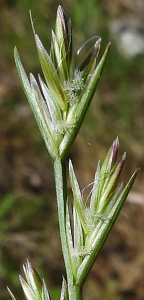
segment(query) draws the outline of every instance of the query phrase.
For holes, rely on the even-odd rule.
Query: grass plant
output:
[[[73,50],[73,38],[71,20],[67,20],[64,11],[60,5],[57,11],[55,30],[52,32],[50,53],[47,52],[35,31],[31,12],[30,14],[31,22],[39,58],[44,77],[38,76],[38,83],[32,73],[28,78],[21,62],[17,49],[15,47],[15,59],[16,65],[24,91],[37,122],[45,143],[47,149],[53,161],[57,201],[59,226],[62,250],[66,272],[66,279],[63,278],[60,300],[83,300],[82,289],[85,281],[122,207],[138,173],[138,168],[134,173],[124,188],[118,181],[125,162],[126,155],[125,153],[118,159],[119,140],[116,138],[109,150],[102,164],[98,162],[90,194],[84,200],[83,193],[80,189],[71,160],[69,163],[69,178],[73,196],[73,202],[71,203],[68,197],[67,186],[68,179],[66,168],[66,158],[83,122],[86,113],[88,109],[96,89],[106,61],[110,47],[110,42],[107,46],[100,60],[99,55],[101,43],[101,38],[97,36],[91,38],[81,46],[77,53],[78,58],[81,56],[81,50],[93,40],[94,44],[89,50],[85,58],[80,58],[80,63],[76,66]],[[20,276],[20,280],[25,296],[27,300],[50,300],[51,298],[44,280],[40,280],[39,276],[29,261],[27,261],[24,268],[25,279]],[[12,300],[17,300],[10,290],[9,289]]]

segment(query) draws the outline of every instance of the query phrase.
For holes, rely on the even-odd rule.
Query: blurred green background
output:
[[[98,159],[103,160],[105,154],[114,139],[118,134],[120,141],[120,154],[127,151],[127,159],[123,177],[124,184],[139,165],[141,170],[133,189],[104,247],[87,280],[84,291],[84,300],[107,299],[123,300],[144,299],[144,284],[143,280],[144,268],[144,152],[144,29],[144,12],[143,1],[119,0],[103,0],[99,1],[89,0],[71,0],[67,1],[47,0],[0,0],[0,7],[0,300],[10,299],[6,288],[8,285],[19,300],[23,298],[18,276],[22,271],[22,265],[28,257],[42,278],[44,277],[51,292],[53,300],[58,299],[62,277],[65,274],[61,252],[58,228],[56,203],[52,161],[46,151],[45,146],[20,84],[13,58],[13,50],[16,44],[27,73],[31,72],[36,75],[41,72],[29,17],[29,10],[31,10],[36,31],[48,51],[50,47],[51,30],[55,25],[56,10],[59,4],[64,8],[67,16],[72,18],[75,52],[91,36],[97,35],[102,37],[101,55],[107,43],[112,40],[112,47],[105,68],[96,93],[84,123],[70,153],[81,188],[92,182]],[[140,36],[143,47],[138,45],[137,36]],[[128,37],[133,33],[137,33],[132,40]],[[135,53],[132,47],[136,48]]]

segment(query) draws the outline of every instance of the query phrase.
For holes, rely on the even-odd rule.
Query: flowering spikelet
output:
[[[24,265],[23,266],[24,273],[26,278],[26,280],[21,276],[19,276],[21,284],[25,297],[26,300],[51,300],[51,298],[47,288],[44,280],[41,280],[38,274],[34,268],[32,267],[31,263],[27,260],[26,264]],[[63,278],[61,293],[60,300],[67,300],[67,285],[65,279]],[[10,290],[8,287],[8,290],[12,300],[17,300]]]
[[[27,300],[51,300],[50,296],[45,284],[44,279],[42,282],[39,276],[28,260],[27,262],[23,267],[26,280],[21,276],[19,277],[23,290],[25,296]],[[11,296],[12,300],[17,300],[9,289],[8,290]]]
[[[70,181],[72,189],[74,202],[73,205],[73,234],[72,234],[70,218],[67,210],[67,238],[69,242],[69,250],[71,254],[73,267],[73,271],[76,283],[81,285],[85,279],[91,267],[114,223],[130,190],[139,170],[136,170],[127,184],[124,189],[122,183],[118,184],[119,177],[124,165],[126,156],[125,152],[117,162],[117,157],[119,145],[118,137],[116,138],[108,152],[101,167],[99,161],[96,171],[92,189],[89,195],[89,204],[85,201],[79,187],[79,185],[70,160],[69,171]]]
[[[79,67],[74,68],[73,42],[71,20],[67,20],[63,10],[61,6],[59,6],[57,12],[55,31],[52,31],[51,46],[50,53],[47,52],[35,31],[31,14],[30,16],[36,45],[41,66],[45,81],[45,83],[39,75],[39,85],[32,74],[30,74],[30,79],[28,79],[20,60],[17,50],[15,48],[15,60],[17,68],[24,90],[34,114],[48,150],[53,159],[57,157],[65,157],[70,147],[78,132],[84,117],[91,101],[104,66],[109,49],[110,44],[109,43],[99,63],[97,65],[97,60],[100,48],[101,38],[95,37],[95,43]],[[77,53],[79,56],[83,46],[82,46]]]

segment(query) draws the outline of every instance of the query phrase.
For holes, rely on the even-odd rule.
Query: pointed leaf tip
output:
[[[7,286],[7,289],[10,295],[12,300],[17,300],[14,296],[9,288]]]

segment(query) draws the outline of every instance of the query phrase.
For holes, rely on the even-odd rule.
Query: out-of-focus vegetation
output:
[[[18,274],[22,271],[21,266],[28,257],[43,278],[44,277],[53,295],[53,300],[58,299],[59,291],[64,270],[59,238],[57,219],[57,211],[51,161],[47,153],[42,139],[21,87],[14,63],[13,50],[16,44],[27,73],[32,72],[36,75],[41,72],[39,64],[29,17],[29,10],[31,10],[36,31],[48,50],[50,43],[51,30],[54,26],[57,7],[61,3],[66,13],[72,19],[74,34],[74,44],[75,52],[89,37],[97,35],[102,37],[102,52],[109,40],[113,41],[112,46],[98,89],[81,130],[70,153],[82,188],[92,181],[93,175],[98,159],[102,160],[106,151],[118,134],[121,145],[121,152],[127,150],[127,164],[124,175],[124,181],[129,178],[136,167],[141,167],[141,171],[129,200],[126,204],[92,271],[86,286],[84,299],[131,300],[135,299],[139,300],[144,299],[143,277],[144,267],[144,232],[144,138],[144,55],[129,57],[122,51],[120,43],[111,32],[111,21],[118,20],[141,19],[142,10],[134,7],[134,1],[123,0],[119,1],[73,0],[66,1],[48,0],[1,0],[0,5],[0,300],[10,299],[6,288],[7,284],[18,298],[22,299],[22,293],[18,279]]]

